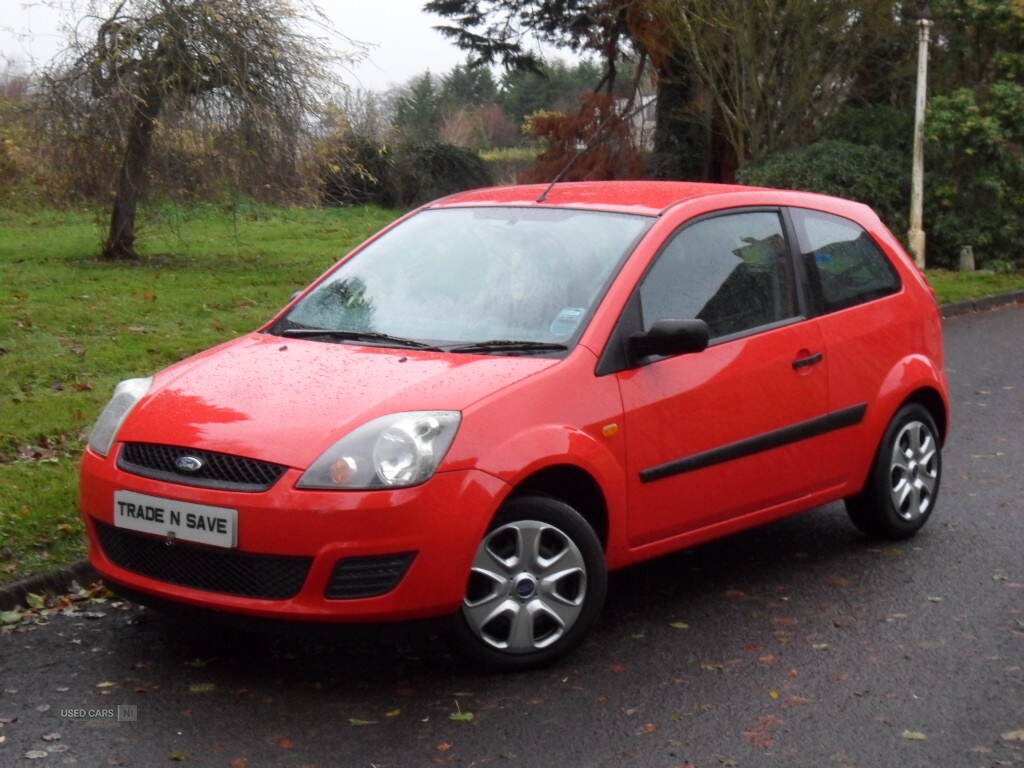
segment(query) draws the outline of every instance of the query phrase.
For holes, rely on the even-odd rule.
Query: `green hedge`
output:
[[[909,203],[909,158],[902,154],[874,146],[867,146],[839,140],[824,140],[803,147],[771,155],[740,170],[737,177],[744,184],[815,192],[853,199],[871,206],[897,237],[904,237],[907,227],[907,210]]]

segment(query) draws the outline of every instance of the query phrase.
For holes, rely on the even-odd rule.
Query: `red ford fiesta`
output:
[[[380,622],[451,615],[459,645],[479,658],[510,669],[548,662],[578,644],[601,610],[608,571],[843,498],[854,525],[871,535],[910,537],[932,515],[939,487],[949,408],[938,307],[926,281],[873,211],[858,203],[803,193],[684,183],[611,182],[527,186],[461,193],[421,208],[384,230],[332,268],[263,328],[146,377],[121,382],[91,433],[81,472],[81,507],[91,540],[90,561],[110,584],[140,596],[252,616],[323,622]]]

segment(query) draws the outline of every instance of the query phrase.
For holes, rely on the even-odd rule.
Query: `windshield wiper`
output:
[[[502,339],[489,340],[446,347],[447,352],[465,352],[469,353],[478,352],[484,353],[489,352],[524,352],[563,351],[569,349],[565,344],[536,341]]]
[[[359,341],[385,342],[399,346],[413,348],[439,351],[443,351],[440,347],[414,339],[391,335],[382,332],[308,328],[296,328],[283,329],[279,335],[294,337],[310,337],[323,336],[335,339]]]

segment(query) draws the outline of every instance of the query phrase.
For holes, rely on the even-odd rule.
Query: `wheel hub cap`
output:
[[[890,498],[897,513],[906,521],[927,514],[932,505],[938,484],[939,471],[937,441],[929,425],[919,421],[910,421],[901,428],[894,442],[890,465]]]
[[[478,548],[471,570],[469,584],[462,611],[468,626],[477,637],[491,647],[514,654],[530,653],[551,646],[570,630],[581,614],[586,594],[586,565],[581,551],[567,534],[551,524],[533,520],[520,520],[499,527],[488,534]]]

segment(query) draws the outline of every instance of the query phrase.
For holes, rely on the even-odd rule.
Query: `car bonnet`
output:
[[[132,412],[117,435],[117,441],[139,441],[200,448],[304,468],[313,462],[327,447],[362,424],[384,414],[417,410],[462,410],[482,398],[559,362],[552,358],[472,355],[292,339],[254,333],[191,358],[158,374],[149,393]]]

